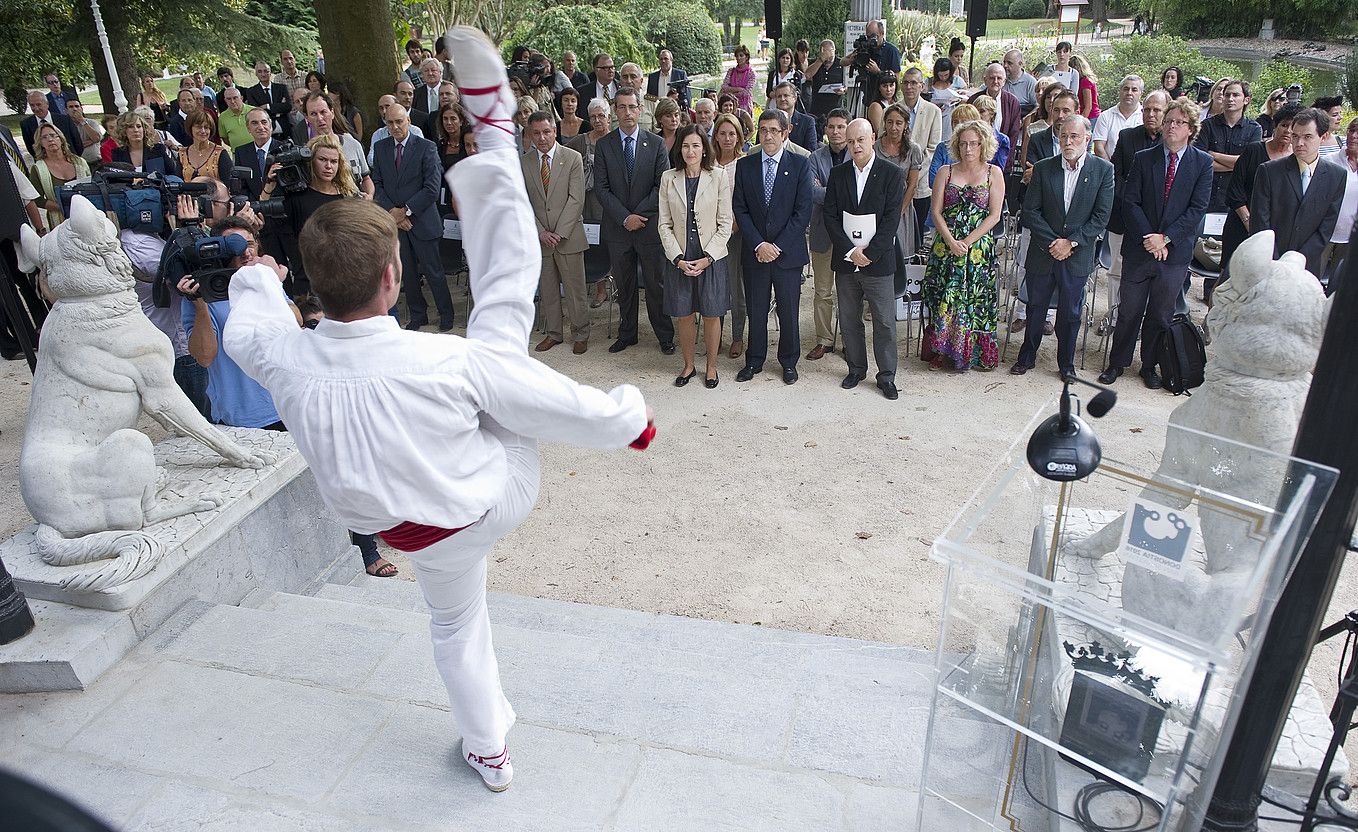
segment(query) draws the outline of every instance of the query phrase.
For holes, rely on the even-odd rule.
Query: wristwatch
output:
[[[408,218],[413,216],[413,210],[407,205],[404,210],[405,210],[405,216]]]

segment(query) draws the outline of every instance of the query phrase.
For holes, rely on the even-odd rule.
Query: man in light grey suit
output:
[[[526,128],[534,148],[521,156],[521,165],[529,199],[532,206],[542,253],[539,292],[546,337],[535,347],[540,353],[564,342],[562,295],[565,291],[565,317],[569,320],[574,354],[586,353],[590,326],[585,281],[584,253],[588,247],[583,222],[585,192],[583,158],[578,152],[557,143],[555,123],[551,113],[539,111],[530,116]]]
[[[1309,107],[1297,113],[1292,122],[1293,155],[1262,164],[1257,171],[1250,202],[1249,230],[1251,234],[1270,229],[1275,232],[1274,258],[1286,251],[1296,251],[1305,256],[1307,269],[1318,278],[1323,277],[1325,249],[1334,233],[1347,182],[1345,172],[1338,165],[1319,163],[1320,140],[1330,131],[1330,120],[1327,112]]]
[[[439,330],[447,333],[453,326],[453,307],[439,251],[442,226],[437,204],[443,170],[434,143],[411,134],[408,111],[399,104],[392,104],[386,111],[385,122],[389,135],[376,143],[373,150],[374,160],[371,173],[375,188],[374,201],[389,212],[397,223],[406,299],[410,315],[405,328],[413,330],[429,324],[428,309],[421,287],[421,275],[427,280],[440,315]]]
[[[1058,370],[1063,378],[1073,377],[1075,344],[1080,322],[1086,282],[1095,267],[1095,244],[1106,229],[1112,211],[1115,175],[1112,163],[1089,153],[1090,122],[1080,114],[1067,115],[1056,124],[1061,154],[1037,162],[1023,200],[1022,223],[1032,234],[1026,258],[1026,276],[1031,301],[1038,309],[1047,308],[1054,291],[1058,297],[1056,325]],[[1020,376],[1034,367],[1043,332],[1038,326],[1027,328],[1023,347],[1010,373]]]
[[[813,181],[813,205],[809,235],[813,281],[813,314],[816,343],[806,356],[807,360],[818,360],[834,349],[833,322],[835,295],[835,273],[832,258],[832,243],[824,222],[823,209],[830,170],[848,159],[847,130],[849,120],[847,110],[836,107],[826,115],[824,129],[826,144],[819,146],[811,153],[809,160]]]
[[[596,144],[594,167],[594,192],[604,212],[600,235],[609,252],[612,273],[619,294],[620,318],[618,338],[608,349],[613,354],[637,343],[639,307],[637,273],[639,267],[645,281],[649,319],[665,355],[675,353],[673,321],[664,311],[661,268],[664,256],[658,233],[659,189],[660,176],[669,166],[663,139],[640,128],[641,98],[637,90],[619,86],[614,105],[618,126]]]

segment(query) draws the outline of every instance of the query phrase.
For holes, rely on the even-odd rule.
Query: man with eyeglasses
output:
[[[599,53],[593,58],[593,71],[587,83],[577,88],[578,109],[577,114],[584,119],[588,119],[588,102],[596,98],[602,98],[613,103],[618,93],[618,86],[615,76],[616,71],[614,59],[606,53]]]
[[[1330,116],[1321,109],[1309,108],[1296,113],[1291,123],[1292,156],[1266,162],[1259,167],[1251,194],[1249,229],[1251,235],[1267,229],[1274,231],[1274,258],[1289,250],[1299,252],[1306,258],[1306,268],[1319,279],[1324,277],[1325,251],[1334,234],[1345,192],[1346,180],[1345,171],[1335,164],[1320,164],[1319,151],[1321,140],[1330,130]]]
[[[1109,221],[1106,243],[1111,252],[1111,263],[1108,273],[1108,297],[1115,298],[1119,295],[1122,270],[1122,257],[1121,250],[1125,228],[1123,217],[1123,195],[1132,164],[1137,153],[1160,143],[1164,116],[1171,98],[1165,90],[1156,90],[1147,95],[1141,107],[1141,124],[1123,129],[1120,133],[1111,160],[1114,166],[1116,191],[1112,213]]]
[[[1197,235],[1211,197],[1213,158],[1191,144],[1199,127],[1199,108],[1194,102],[1181,97],[1168,105],[1162,129],[1163,143],[1135,155],[1123,196],[1124,239],[1122,243],[1123,271],[1119,294],[1119,309],[1109,362],[1098,381],[1112,385],[1130,364],[1140,334],[1141,376],[1148,389],[1160,389],[1163,381],[1156,371],[1155,344],[1168,327],[1183,294],[1188,265],[1193,256]]]

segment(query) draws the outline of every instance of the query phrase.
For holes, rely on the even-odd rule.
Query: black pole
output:
[[[34,628],[34,619],[25,597],[14,584],[2,561],[0,561],[0,645],[7,644],[21,638]]]
[[[1255,832],[1261,794],[1274,753],[1332,595],[1352,537],[1358,508],[1358,431],[1353,430],[1352,415],[1358,408],[1358,386],[1352,380],[1358,376],[1358,257],[1348,257],[1337,289],[1293,450],[1294,456],[1339,469],[1339,477],[1271,619],[1208,810],[1203,829],[1215,832]]]

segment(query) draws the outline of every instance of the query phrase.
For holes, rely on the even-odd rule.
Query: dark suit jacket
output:
[[[63,86],[61,89],[65,104],[79,99],[78,93],[74,88],[67,86]],[[51,112],[64,114],[64,108],[58,109],[56,101],[56,95],[50,91],[45,93]]]
[[[1025,192],[1021,223],[1032,231],[1025,264],[1026,270],[1039,274],[1052,274],[1056,262],[1048,252],[1048,246],[1057,238],[1070,240],[1077,245],[1064,264],[1074,275],[1088,275],[1094,271],[1096,242],[1106,229],[1114,199],[1114,169],[1111,163],[1087,152],[1068,211],[1064,203],[1065,171],[1062,157],[1045,159],[1035,165],[1031,182]]]
[[[292,109],[291,99],[286,85],[274,81],[266,90],[260,83],[247,88],[243,91],[245,102],[250,105],[266,108],[269,112],[274,122],[274,133],[279,136],[287,123],[287,117]]]
[[[998,103],[1000,108],[1001,118],[1000,132],[1006,135],[1010,141],[1010,148],[1017,148],[1023,133],[1021,107],[1016,96],[1006,90],[1001,89]],[[984,88],[970,97],[969,102],[974,102],[981,94],[989,94]],[[1030,153],[1029,162],[1033,161]]]
[[[805,238],[813,206],[812,191],[813,186],[808,158],[796,154],[784,148],[777,170],[772,197],[767,206],[764,201],[763,152],[741,157],[737,163],[733,193],[733,214],[743,236],[743,263],[746,269],[770,267],[783,270],[800,269],[810,261]],[[783,252],[773,264],[762,264],[755,260],[754,251],[762,242],[771,242]]]
[[[658,70],[647,75],[646,94],[657,99],[665,98],[668,94],[668,89],[660,90],[659,85],[660,74]],[[690,108],[691,92],[690,87],[686,86],[679,89],[681,107]],[[688,79],[687,72],[674,66],[671,71],[670,83]]]
[[[1206,152],[1190,145],[1181,152],[1168,202],[1163,199],[1166,176],[1166,150],[1162,144],[1136,153],[1128,178],[1123,200],[1123,217],[1126,228],[1121,250],[1124,260],[1124,275],[1155,260],[1143,247],[1143,236],[1154,233],[1166,234],[1170,241],[1166,265],[1186,265],[1192,258],[1198,230],[1211,198],[1212,186],[1212,159]]]
[[[252,173],[252,178],[245,184],[252,200],[259,200],[264,184],[264,176],[266,172],[260,168],[256,146],[253,141],[234,149],[233,158],[235,166],[248,168]],[[278,150],[279,142],[271,138],[265,147],[266,155],[271,155]]]
[[[660,245],[658,229],[659,199],[659,185],[661,174],[669,167],[668,156],[660,136],[638,128],[636,138],[634,174],[629,182],[620,130],[612,130],[596,143],[593,168],[594,193],[602,208],[604,216],[601,225],[602,241],[631,242]],[[649,218],[647,224],[635,232],[628,232],[622,223],[630,213]]]
[[[76,155],[80,155],[84,146],[78,130],[69,118],[52,110],[50,114],[52,124],[60,130],[66,137],[72,151]],[[31,114],[21,121],[21,130],[24,142],[30,154],[35,152],[35,137],[38,127],[38,118]]]
[[[843,229],[844,214],[871,214],[877,216],[875,233],[865,246],[865,254],[871,261],[870,265],[861,269],[858,273],[874,276],[894,275],[896,270],[895,244],[904,192],[905,179],[900,167],[876,155],[869,169],[861,200],[857,197],[856,170],[852,159],[831,168],[826,188],[823,210],[825,226],[832,243],[832,268],[837,272],[855,272],[855,266],[843,258],[854,248],[863,245],[862,241],[851,240]]]
[[[1035,166],[1040,161],[1050,158],[1057,154],[1053,143],[1054,131],[1050,127],[1033,134],[1028,140],[1029,144],[1026,156],[1027,163]]]
[[[20,152],[21,148],[8,127],[0,124],[0,140],[7,144],[12,148],[19,159],[18,163],[22,172],[27,173],[26,169],[27,165],[23,158],[23,153]]]
[[[1286,251],[1297,251],[1305,256],[1307,268],[1314,276],[1321,277],[1323,270],[1322,254],[1334,231],[1346,186],[1346,170],[1337,165],[1318,160],[1306,192],[1302,193],[1299,165],[1296,159],[1290,156],[1259,165],[1250,201],[1250,234],[1271,228],[1275,233],[1274,257]]]
[[[791,120],[789,140],[808,151],[814,151],[820,144],[815,118],[809,114],[794,110]]]
[[[371,174],[375,188],[374,201],[384,209],[401,206],[411,209],[412,234],[416,239],[433,240],[442,236],[442,224],[437,204],[443,171],[436,145],[432,142],[412,135],[408,135],[399,171],[395,163],[395,141],[390,135],[375,144]]]
[[[158,143],[144,150],[142,170],[147,173],[158,172],[168,175],[182,176],[182,172],[176,155],[168,152],[164,143]],[[124,163],[131,165],[132,161],[129,149],[124,147],[115,147],[111,154],[111,161]]]
[[[410,114],[412,123],[422,124],[426,116],[416,116],[416,113],[434,113],[438,112],[437,99],[437,87],[434,91],[436,105],[431,111],[428,105],[428,86],[421,82],[416,84]]]
[[[1115,194],[1113,211],[1109,221],[1109,232],[1122,235],[1126,229],[1122,214],[1122,204],[1125,187],[1135,155],[1146,148],[1160,144],[1160,136],[1151,137],[1143,125],[1138,125],[1121,130],[1111,161],[1114,167],[1115,177]]]

